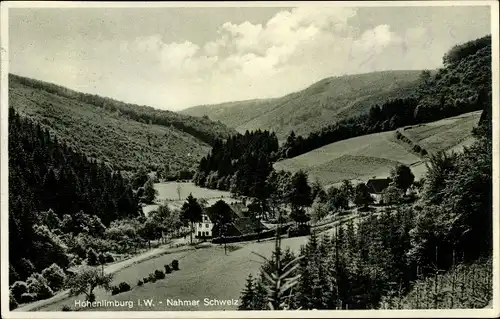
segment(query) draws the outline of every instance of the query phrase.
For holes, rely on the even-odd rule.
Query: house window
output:
[[[202,227],[202,223],[199,223],[199,228],[201,228]]]
[[[198,237],[201,237],[201,231],[198,231]]]
[[[204,232],[204,235],[207,236],[208,236],[208,232]]]
[[[209,228],[209,224],[208,223],[204,225],[206,226],[204,227]]]

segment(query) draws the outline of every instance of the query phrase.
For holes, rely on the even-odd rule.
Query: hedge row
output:
[[[261,239],[265,239],[274,237],[276,234],[276,229],[270,229],[272,230],[267,230],[260,233],[252,233],[239,236],[229,236],[224,238],[220,237],[213,238],[211,242],[215,244],[226,243],[232,243],[237,242],[254,240]],[[281,234],[285,234],[290,226],[291,225],[284,225],[283,227],[282,225],[280,232]]]
[[[395,135],[397,139],[402,141],[412,147],[412,151],[423,156],[429,155],[428,154],[427,150],[422,147],[402,133],[401,132],[400,130],[397,130],[395,134]]]

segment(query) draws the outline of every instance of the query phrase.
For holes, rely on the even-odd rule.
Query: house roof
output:
[[[257,228],[266,229],[266,227],[258,220],[254,218],[244,217],[246,218],[240,218],[234,221],[233,224],[236,229],[241,233],[241,235],[247,234],[254,233],[256,232]]]
[[[379,194],[383,192],[383,190],[389,186],[391,182],[391,178],[386,178],[384,179],[371,179],[366,182],[366,186],[368,187],[370,193],[375,194]]]
[[[241,203],[236,203],[228,205],[231,209],[231,215],[232,220],[236,220],[245,217],[244,211],[248,210],[246,206]],[[208,216],[211,222],[215,222],[216,218],[216,214],[208,207],[204,209],[204,213]]]
[[[242,218],[246,217],[245,214],[248,210],[247,206],[240,202],[236,202],[238,203],[233,203],[229,205],[234,213],[237,217],[238,218]]]

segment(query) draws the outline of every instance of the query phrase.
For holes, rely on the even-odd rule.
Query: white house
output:
[[[212,221],[210,219],[206,212],[202,212],[202,221],[195,224],[195,236],[198,238],[208,238],[212,237],[212,229],[214,225]]]

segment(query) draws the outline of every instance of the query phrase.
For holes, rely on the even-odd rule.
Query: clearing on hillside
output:
[[[295,172],[301,169],[307,172],[312,180],[317,180],[324,185],[330,185],[340,182],[345,179],[350,180],[366,180],[375,176],[381,178],[389,176],[390,170],[398,163],[409,165],[417,179],[423,176],[426,170],[424,160],[411,151],[409,146],[395,138],[395,130],[381,133],[370,134],[341,141],[327,145],[296,157],[275,163],[274,169]],[[466,145],[470,145],[472,139],[471,135],[473,127],[478,123],[481,111],[464,114],[454,117],[434,122],[407,127],[399,130],[404,134],[429,152],[446,151],[452,149],[457,151]]]

